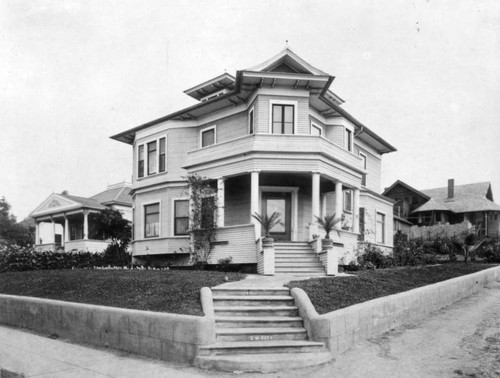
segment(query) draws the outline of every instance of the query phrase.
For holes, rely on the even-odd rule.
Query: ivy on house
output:
[[[218,209],[217,198],[217,189],[214,181],[196,174],[187,176],[190,201],[190,213],[189,232],[191,236],[191,264],[202,267],[207,264],[212,250],[212,244],[216,239],[217,221],[216,223]]]

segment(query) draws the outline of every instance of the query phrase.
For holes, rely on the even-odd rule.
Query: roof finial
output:
[[[288,48],[288,40],[286,40],[286,48]]]

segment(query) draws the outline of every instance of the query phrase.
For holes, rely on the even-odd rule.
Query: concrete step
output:
[[[325,347],[323,343],[304,340],[268,340],[266,341],[235,341],[231,342],[225,341],[216,342],[215,344],[200,346],[198,348],[198,355],[201,356],[228,355],[241,354],[254,354],[281,353],[308,353],[323,352]]]
[[[289,316],[222,316],[216,315],[215,318],[216,327],[221,328],[274,328],[281,327],[279,328],[303,327],[303,321],[301,317],[297,316],[293,317]]]
[[[294,298],[291,296],[281,295],[269,296],[265,296],[261,295],[257,296],[245,295],[246,296],[232,295],[218,295],[213,297],[214,307],[231,306],[262,306],[266,305],[283,306],[290,306],[294,305]]]
[[[324,268],[320,265],[319,265],[315,267],[304,267],[288,265],[286,266],[276,266],[275,268],[275,272],[278,273],[288,273],[292,274],[299,273],[323,273],[325,272]]]
[[[218,341],[258,341],[281,340],[307,340],[307,331],[303,328],[279,328],[216,328],[216,337]]]
[[[222,356],[197,356],[194,361],[194,365],[200,368],[207,369],[213,369],[221,371],[231,372],[235,371],[269,373],[298,368],[318,365],[326,363],[332,359],[331,354],[326,351],[316,353],[300,353],[295,354],[271,353],[264,355],[259,355],[257,359],[255,354],[226,355]]]
[[[220,306],[222,307],[216,306],[214,309],[216,315],[225,316],[298,316],[298,307],[294,306]]]
[[[222,287],[213,287],[212,290],[213,296],[224,295],[247,295],[254,296],[261,295],[265,296],[274,295],[289,295],[290,289],[283,287],[272,287],[264,288],[266,287],[246,288]]]
[[[288,267],[286,266],[293,267],[302,267],[306,268],[313,267],[322,267],[321,263],[319,261],[311,262],[291,261],[275,261],[275,267]]]

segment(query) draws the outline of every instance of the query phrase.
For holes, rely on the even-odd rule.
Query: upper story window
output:
[[[294,134],[294,105],[274,104],[272,106],[272,134]]]
[[[204,147],[212,145],[216,143],[216,126],[211,126],[200,130],[200,147]]]
[[[320,136],[324,135],[323,134],[323,127],[317,124],[313,123],[311,123],[311,135]]]
[[[367,156],[364,154],[360,152],[359,151],[359,156],[362,160],[362,167],[366,172],[367,168]],[[362,180],[361,184],[364,186],[366,186],[366,178],[367,174],[364,174],[362,178]]]
[[[345,149],[346,149],[351,152],[353,151],[353,131],[347,128],[345,130]]]
[[[154,237],[158,237],[160,233],[160,203],[149,204],[144,206],[144,237],[147,238]]]
[[[157,139],[138,145],[137,156],[137,177],[142,178],[147,174],[148,176],[167,171],[166,170],[166,136],[161,138]]]
[[[343,203],[344,207],[343,211],[351,213],[352,212],[353,204],[352,190],[348,190],[344,191],[344,199]]]
[[[255,123],[254,114],[254,109],[253,106],[249,112],[248,119],[248,128],[249,134],[254,134],[255,132],[255,126],[254,121]]]

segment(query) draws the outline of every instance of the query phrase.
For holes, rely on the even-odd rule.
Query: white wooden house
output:
[[[189,264],[189,204],[186,176],[196,174],[216,181],[218,202],[217,237],[209,262],[216,263],[220,258],[232,257],[232,263],[257,264],[261,227],[251,215],[280,212],[282,224],[273,229],[273,237],[285,248],[300,245],[304,247],[317,235],[322,235],[314,217],[333,213],[344,215],[343,228],[332,237],[342,245],[341,253],[347,257],[361,238],[387,249],[392,249],[392,201],[380,195],[382,156],[396,149],[343,109],[343,100],[329,89],[334,77],[312,66],[287,48],[263,64],[236,72],[235,77],[226,73],[186,90],[186,94],[198,101],[195,105],[120,133],[111,137],[133,146],[133,257],[138,260],[150,256],[176,264]]]

